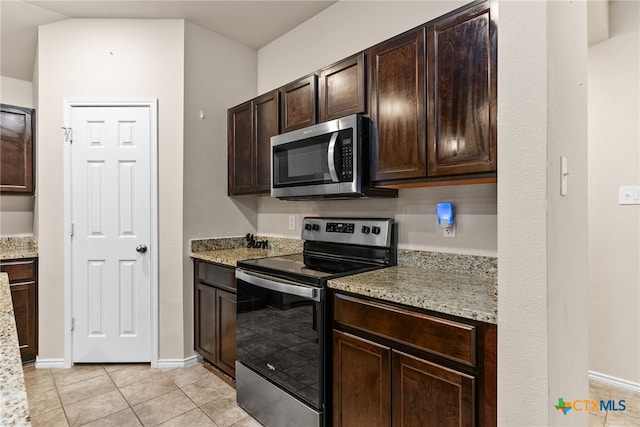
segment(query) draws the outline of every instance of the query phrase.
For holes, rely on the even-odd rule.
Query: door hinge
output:
[[[73,143],[72,128],[64,127],[61,128],[64,130],[64,137],[66,141],[69,141],[69,143]]]
[[[74,236],[74,223],[71,223],[70,226],[70,236]]]
[[[75,319],[76,318],[72,317],[71,322],[71,331],[74,331],[75,327]]]

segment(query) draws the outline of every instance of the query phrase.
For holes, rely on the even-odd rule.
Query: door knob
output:
[[[140,253],[145,253],[147,250],[147,246],[143,244],[141,244],[136,247],[136,251]]]

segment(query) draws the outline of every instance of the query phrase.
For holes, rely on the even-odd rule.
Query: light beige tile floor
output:
[[[90,365],[77,365],[70,369],[35,369],[33,364],[23,366],[32,423],[33,427],[44,426],[48,427],[69,426],[167,426],[258,427],[261,425],[236,405],[234,388],[200,364],[189,367],[166,370],[151,368],[148,364]]]
[[[618,402],[624,399],[626,407],[624,411],[589,411],[589,427],[640,427],[640,394],[614,387],[595,381],[589,381],[589,395],[591,399],[599,401],[604,399],[605,401],[612,400]]]

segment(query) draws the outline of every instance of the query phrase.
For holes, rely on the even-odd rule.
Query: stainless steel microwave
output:
[[[354,198],[371,196],[384,197],[397,197],[397,190],[370,187],[369,176],[368,146],[370,131],[370,120],[359,113],[275,136],[271,137],[271,196],[283,199],[348,198]]]

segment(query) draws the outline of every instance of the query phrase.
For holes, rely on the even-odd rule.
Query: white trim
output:
[[[195,355],[184,359],[162,359],[158,360],[157,364],[157,368],[162,368],[166,369],[171,368],[184,368],[195,365],[201,360],[201,356]]]
[[[65,359],[45,359],[37,357],[36,359],[35,366],[36,369],[51,369],[51,368],[55,369],[66,368]]]
[[[631,392],[640,394],[640,383],[637,383],[630,381],[610,376],[605,374],[599,373],[593,371],[589,371],[588,376],[588,380],[601,383]]]
[[[151,341],[151,367],[158,367],[159,343],[159,317],[158,308],[159,304],[158,257],[159,250],[158,241],[158,117],[157,106],[158,100],[154,98],[142,98],[138,99],[63,99],[63,110],[64,127],[71,128],[71,113],[73,107],[103,106],[125,106],[130,107],[141,106],[149,108],[150,122],[150,154],[151,212],[151,232],[149,250],[152,268],[150,272],[151,288],[151,323],[150,327]],[[64,139],[64,194],[63,198],[64,208],[64,304],[64,367],[71,367],[73,363],[71,320],[73,314],[72,295],[71,258],[72,260],[71,237],[68,229],[71,223],[71,178],[70,174],[71,162],[71,151],[69,142]]]

